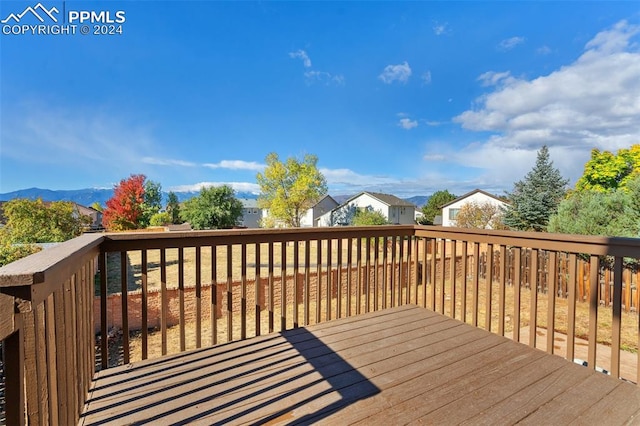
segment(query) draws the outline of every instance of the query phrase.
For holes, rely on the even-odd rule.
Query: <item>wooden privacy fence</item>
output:
[[[0,268],[0,339],[3,343],[6,389],[6,416],[8,424],[76,424],[95,369],[132,361],[133,347],[140,347],[139,359],[168,354],[170,342],[179,346],[178,351],[220,343],[412,303],[519,341],[522,328],[529,329],[528,345],[536,347],[540,327],[546,328],[546,350],[552,354],[560,319],[567,346],[565,358],[574,360],[577,334],[586,339],[588,368],[596,369],[599,352],[597,342],[606,341],[612,352],[608,369],[614,377],[620,377],[620,354],[623,346],[638,349],[637,315],[628,312],[637,307],[636,276],[624,271],[625,259],[640,259],[640,240],[421,226],[354,227],[101,234],[86,235]],[[622,324],[632,315],[632,334],[623,340]],[[122,329],[121,337],[109,332],[117,318]],[[583,325],[575,318],[580,309],[587,311]],[[123,294],[115,304],[108,298],[116,291]],[[632,379],[639,382],[640,372],[636,363]],[[93,320],[99,318],[99,334],[94,334]],[[96,294],[93,277],[99,271]],[[94,306],[94,295],[99,296],[99,309]]]
[[[397,283],[404,295],[409,284],[409,277],[414,275],[413,266],[405,261],[393,266],[387,265],[386,272],[382,272],[383,265],[377,265],[377,273],[371,265],[368,272],[363,265],[359,271],[354,267],[345,267],[340,278],[337,270],[331,271],[332,277],[327,277],[328,272],[322,272],[319,278],[315,269],[307,275],[301,272],[295,278],[290,274],[286,275],[284,288],[281,283],[282,276],[274,276],[271,282],[267,277],[259,278],[256,282],[256,277],[248,277],[245,286],[245,303],[254,304],[263,312],[270,303],[276,306],[282,305],[282,296],[293,303],[294,294],[296,305],[303,307],[306,281],[308,277],[308,297],[312,300],[323,297],[324,292],[329,291],[331,300],[335,300],[340,295],[343,300],[341,308],[353,307],[347,300],[367,299],[365,287],[347,286],[349,280],[354,283],[369,273],[368,282],[374,283],[377,277],[400,276],[399,267],[408,272],[402,275],[402,281]],[[129,331],[139,331],[145,326],[142,321],[144,308],[147,320],[146,327],[150,329],[159,329],[163,323],[168,327],[179,325],[182,314],[187,324],[210,320],[211,310],[210,304],[202,304],[202,300],[209,300],[213,298],[223,302],[216,305],[216,319],[225,318],[226,295],[227,283],[204,283],[199,286],[187,282],[182,290],[176,287],[167,287],[164,292],[160,289],[148,290],[145,294],[141,289],[126,292],[128,310],[127,315]],[[123,319],[121,311],[123,292],[108,294],[106,305],[108,328],[123,329]],[[94,331],[99,334],[101,327],[101,296],[94,296]],[[242,281],[233,281],[231,294],[241,295],[243,285]],[[233,312],[240,312],[242,305],[242,299],[236,297],[231,300]],[[385,290],[381,286],[378,290],[371,288],[371,301],[377,295],[381,301]],[[201,302],[201,318],[196,317],[198,298]],[[273,286],[273,302],[269,301],[267,297],[270,292],[270,285]],[[181,313],[181,296],[184,300],[184,312]],[[333,284],[329,290],[326,285],[327,281]],[[216,296],[211,295],[212,288],[215,288]],[[349,279],[346,274],[352,274]],[[254,332],[249,323],[248,327]],[[293,288],[294,283],[298,288]]]
[[[577,270],[575,274],[575,282],[570,282],[570,254],[559,252],[555,268],[549,265],[550,252],[541,250],[538,254],[539,260],[536,281],[532,280],[531,275],[532,249],[520,250],[521,257],[520,261],[521,269],[520,273],[522,277],[521,286],[530,288],[530,282],[537,282],[537,291],[545,294],[549,291],[550,274],[555,272],[557,281],[557,296],[561,298],[568,298],[571,284],[575,284],[578,300],[582,302],[589,300],[591,290],[589,285],[591,264],[582,256],[577,257]],[[628,265],[623,264],[622,279],[622,305],[625,312],[638,312],[638,307],[640,303],[640,293],[638,289],[638,283],[640,279],[640,270],[635,263]],[[602,261],[598,269],[599,283],[597,289],[598,299],[601,305],[610,306],[613,302],[614,275],[612,265]],[[509,285],[513,285],[515,259],[514,258],[515,248],[507,248],[506,264],[507,270],[507,281]],[[487,273],[487,252],[481,252],[479,260],[479,269],[481,277],[485,277]],[[499,253],[494,251],[492,276],[499,276],[501,267]],[[472,263],[473,258],[469,258]]]

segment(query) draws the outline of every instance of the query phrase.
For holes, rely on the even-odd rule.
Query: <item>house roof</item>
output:
[[[327,194],[317,200],[313,205],[314,206],[318,205],[319,204],[323,201],[328,198],[332,201],[337,205],[339,205],[339,203],[332,197],[328,194]]]
[[[92,207],[88,207],[77,203],[72,203],[76,206],[75,207],[79,213],[84,215],[88,215],[96,213],[100,213],[99,211]]]
[[[238,200],[243,204],[244,209],[245,208],[258,208],[258,204],[256,199],[251,199],[243,198]]]
[[[439,207],[441,208],[445,208],[451,205],[467,198],[477,193],[480,193],[494,199],[504,203],[508,205],[508,202],[496,196],[485,191],[479,189],[475,189],[475,190],[469,192],[443,205]]]
[[[364,194],[366,194],[374,198],[375,198],[381,202],[390,206],[400,206],[416,208],[414,204],[390,194],[379,193],[366,191],[364,191],[352,197],[348,200],[343,203],[343,205],[348,203]]]

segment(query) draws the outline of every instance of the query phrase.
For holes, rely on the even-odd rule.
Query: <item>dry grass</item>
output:
[[[226,315],[217,320],[215,344],[240,339],[243,326],[241,315],[237,313],[231,316],[231,336],[228,335],[229,322]],[[637,331],[638,315],[631,313],[623,313],[621,338],[622,342],[622,350],[637,352]],[[598,343],[610,345],[612,332],[612,309],[602,306],[598,309]],[[510,337],[513,329],[515,315],[514,310],[514,288],[507,286],[505,290],[505,315],[504,334]],[[576,336],[588,340],[589,312],[587,303],[576,303]],[[566,335],[568,327],[568,304],[566,299],[556,299],[555,331]],[[491,332],[499,332],[500,308],[499,286],[495,282],[492,289],[491,312]],[[527,289],[521,289],[520,327],[527,327],[530,323],[530,300],[531,292]],[[167,353],[180,353],[180,326],[175,326],[167,329]],[[148,345],[148,358],[161,356],[161,346],[162,336],[159,330],[149,332]],[[547,328],[548,297],[544,294],[538,294],[537,327]],[[479,294],[478,324],[479,328],[486,328],[486,284],[481,282]],[[185,323],[185,345],[187,350],[196,348],[196,323]],[[141,359],[142,349],[142,339],[140,333],[136,332],[131,340],[130,354],[132,360]],[[213,344],[211,323],[208,319],[201,324],[201,347]],[[246,337],[255,337],[255,313],[250,304],[245,324]],[[260,314],[260,334],[269,333],[269,313],[263,309]],[[276,305],[273,314],[274,332],[281,332],[281,309]],[[472,288],[467,295],[467,308],[466,323],[473,323],[472,300]],[[284,329],[293,328],[293,306],[288,304]],[[451,317],[450,286],[446,286],[444,313]],[[314,300],[309,302],[309,324],[314,324],[317,306]],[[461,320],[462,295],[458,292],[456,299],[455,317]],[[298,309],[298,325],[305,325],[304,306],[300,305]],[[323,299],[320,305],[321,322],[326,320],[327,302]],[[332,299],[332,318],[336,318],[337,299]],[[441,311],[439,300],[439,290],[436,288],[436,311]],[[417,304],[422,305],[422,287],[419,285]],[[342,302],[342,317],[346,316],[346,301],[343,295]],[[351,315],[355,314],[357,309],[355,298],[352,298]],[[427,286],[427,306],[430,305],[431,286]],[[365,300],[363,295],[360,311],[366,311]],[[411,288],[411,302],[415,303],[415,289]],[[387,307],[391,304],[391,294],[387,292]],[[402,295],[403,304],[406,299],[406,288]],[[369,309],[373,310],[373,294]],[[382,300],[380,294],[379,307]]]
[[[517,314],[515,310],[514,287],[506,286],[504,292],[504,303],[501,299],[499,281],[492,282],[490,309],[487,309],[487,283],[480,278],[478,298],[477,326],[486,329],[486,315],[490,310],[491,320],[490,332],[500,332],[500,307],[504,304],[504,334],[511,335]],[[201,324],[202,346],[239,339],[242,331],[242,320],[238,312],[231,316],[231,339],[228,334],[228,317],[218,318],[216,337],[212,338],[211,325],[208,319]],[[455,313],[451,307],[451,285],[448,279],[445,285],[445,306],[440,306],[440,283],[436,280],[435,310],[462,319],[462,279],[458,278],[456,284]],[[621,336],[623,350],[638,352],[638,314],[623,312]],[[610,345],[612,333],[612,309],[601,305],[598,310],[598,343]],[[127,254],[128,265],[127,270],[129,291],[139,289],[141,285],[141,251],[132,251]],[[280,243],[274,243],[274,274],[280,274],[284,262],[290,275],[293,271],[295,243],[286,243],[286,260],[282,262]],[[160,250],[148,250],[148,285],[150,290],[160,287]],[[556,332],[567,334],[569,320],[567,299],[556,298],[554,319]],[[178,287],[178,249],[166,249],[167,287]],[[588,339],[589,311],[587,303],[578,302],[576,306],[576,336]],[[194,286],[196,257],[194,248],[186,248],[184,252],[184,286]],[[108,271],[110,293],[120,291],[120,256],[115,254],[110,259]],[[529,326],[531,318],[530,307],[531,291],[523,287],[520,292],[520,327]],[[536,316],[538,327],[548,328],[548,295],[539,293]],[[216,260],[218,266],[216,277],[219,282],[227,281],[227,246],[217,247]],[[203,247],[201,251],[202,283],[212,282],[211,247]],[[242,254],[240,245],[232,245],[231,250],[232,268],[230,272],[233,280],[239,280],[243,273],[241,260]],[[175,326],[167,330],[167,353],[180,352],[180,326]],[[255,277],[256,265],[255,245],[246,245],[246,273],[249,283]],[[161,355],[161,332],[150,331],[148,345],[150,358]],[[423,291],[420,285],[416,296],[412,277],[411,302],[430,307],[433,288],[427,285],[427,301],[423,301]],[[255,303],[250,301],[246,323],[246,337],[255,336]],[[196,347],[196,325],[188,322],[185,326],[185,345],[188,350]],[[473,323],[473,288],[468,280],[466,299],[466,322]],[[131,360],[141,359],[142,339],[138,333],[134,333],[131,340]],[[260,244],[260,274],[265,277],[268,272],[268,244]],[[269,313],[265,309],[260,313],[261,335],[269,331]],[[311,241],[309,245],[311,270],[315,270],[317,241]],[[273,331],[280,331],[281,312],[277,305],[273,313],[274,321]],[[305,243],[298,243],[300,270],[304,269]],[[290,305],[286,314],[286,328],[293,327],[293,309]],[[333,240],[332,251],[332,264],[338,264],[337,242]],[[315,321],[316,303],[311,301],[309,307],[311,323]],[[319,308],[322,322],[326,319],[326,302],[324,299]],[[347,241],[343,241],[342,264],[347,265]],[[304,325],[304,306],[299,306],[299,324]],[[323,262],[326,266],[327,245],[325,240],[322,249]],[[355,259],[358,240],[352,240],[353,264]],[[335,318],[337,301],[333,298],[331,318]],[[356,313],[355,296],[350,311]],[[346,303],[343,299],[342,314],[346,313]],[[365,312],[364,295],[360,310]],[[382,250],[378,256],[382,260]]]
[[[129,251],[126,257],[127,263],[128,291],[141,290],[142,282],[141,251]],[[119,253],[110,253],[108,257],[107,272],[107,290],[108,294],[121,292],[121,265]],[[161,284],[160,250],[147,250],[147,256],[148,290],[159,289]],[[166,249],[166,282],[168,288],[178,287],[178,268],[179,250],[175,249]],[[196,248],[184,248],[184,278],[185,286],[194,285],[196,280],[195,272],[196,268]],[[226,282],[227,276],[228,246],[219,246],[216,250],[216,278],[218,282]],[[231,276],[234,281],[240,280],[242,276],[242,245],[231,245]],[[212,264],[211,247],[201,247],[201,272],[202,282],[212,282]],[[256,245],[250,243],[246,248],[246,275],[248,280],[254,279],[256,275]],[[269,254],[269,246],[266,242],[260,245],[260,256],[259,263],[262,276],[268,274]],[[280,274],[282,265],[282,243],[273,243],[273,265],[274,273]],[[295,256],[295,243],[289,241],[286,245],[286,259],[284,263],[289,274],[293,271]],[[317,264],[317,255],[318,241],[309,241],[309,266],[315,268]],[[305,266],[305,243],[301,241],[298,245],[298,260],[300,269]],[[333,239],[331,249],[332,264],[338,264],[338,241]],[[348,263],[348,240],[343,240],[341,258],[343,266]],[[327,241],[322,241],[322,263],[326,264],[328,249]],[[352,258],[355,259],[359,240],[353,238],[351,242],[352,250]],[[361,249],[364,255],[367,240],[363,238]],[[382,259],[382,245],[378,250]],[[99,295],[99,286],[96,291]]]

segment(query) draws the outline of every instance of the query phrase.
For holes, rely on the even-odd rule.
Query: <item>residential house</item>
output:
[[[463,195],[448,203],[442,206],[442,213],[441,222],[442,226],[456,226],[456,217],[464,205],[468,203],[475,203],[481,205],[487,203],[501,207],[507,207],[508,203],[496,196],[476,188],[475,190]]]
[[[103,230],[104,228],[102,222],[103,213],[97,210],[92,207],[87,207],[73,202],[74,208],[74,213],[78,216],[88,216],[91,220],[89,226],[90,230],[95,231]]]
[[[265,216],[266,212],[262,209],[258,207],[257,199],[240,199],[243,205],[243,209],[242,216],[239,220],[238,225],[249,228],[259,228],[261,219]]]
[[[340,226],[349,225],[355,213],[358,209],[367,209],[375,211],[380,211],[391,224],[415,224],[416,206],[393,195],[364,191],[350,198],[341,205],[326,213],[318,218],[318,226]]]
[[[333,198],[329,195],[326,195],[305,212],[305,214],[301,217],[300,226],[305,227],[322,226],[318,224],[318,219],[323,215],[331,211],[335,208],[339,206],[339,203]]]

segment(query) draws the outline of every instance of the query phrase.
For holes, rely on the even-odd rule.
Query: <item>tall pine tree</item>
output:
[[[167,201],[166,210],[171,216],[171,224],[179,224],[183,222],[180,219],[180,206],[177,195],[172,191],[168,193]]]
[[[538,152],[535,166],[522,180],[515,183],[513,191],[507,195],[510,203],[505,213],[503,223],[512,229],[526,231],[545,231],[551,215],[555,213],[560,202],[565,197],[568,180],[564,179],[557,168],[553,168],[553,163],[550,159],[548,148],[544,145]]]

